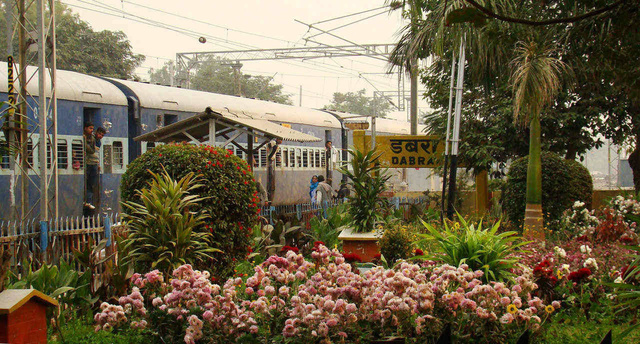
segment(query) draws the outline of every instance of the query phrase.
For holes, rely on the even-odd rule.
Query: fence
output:
[[[62,260],[69,262],[81,272],[84,268],[74,258],[74,251],[90,250],[101,241],[106,239],[106,252],[114,251],[113,233],[122,229],[120,214],[111,214],[105,216],[83,217],[68,217],[45,221],[39,221],[34,219],[25,221],[0,221],[0,246],[12,252],[11,267],[12,271],[26,260],[38,263],[58,263]],[[259,214],[271,224],[280,217],[294,217],[303,223],[307,223],[315,216],[326,216],[326,210],[343,204],[346,200],[338,199],[323,204],[309,203],[264,207]],[[392,197],[389,202],[395,210],[403,209],[405,217],[412,206],[426,202],[426,197],[412,198]]]
[[[18,267],[26,260],[37,263],[57,263],[64,260],[73,264],[79,270],[83,269],[74,258],[74,252],[91,249],[102,240],[106,239],[106,251],[114,250],[113,232],[120,229],[120,214],[111,214],[105,216],[83,217],[66,217],[45,221],[30,220],[24,221],[0,221],[0,247],[7,249],[12,253],[11,262],[11,269]]]
[[[347,199],[338,199],[327,202],[323,205],[316,203],[305,203],[289,205],[281,205],[261,208],[260,216],[266,219],[269,223],[273,224],[274,220],[280,216],[295,216],[299,222],[307,222],[314,216],[326,215],[326,213],[322,214],[320,213],[324,210],[336,207],[341,204],[345,203]],[[418,205],[427,202],[427,197],[423,196],[414,198],[404,197],[393,197],[388,200],[395,210],[403,209],[404,213],[405,218],[410,211],[412,205]]]

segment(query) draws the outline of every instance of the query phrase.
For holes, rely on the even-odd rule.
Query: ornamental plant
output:
[[[429,224],[422,222],[428,232],[427,234],[417,234],[423,238],[418,244],[422,246],[430,241],[435,242],[440,252],[426,256],[453,266],[458,266],[465,263],[474,270],[482,270],[484,274],[484,281],[491,281],[496,280],[503,281],[513,276],[511,270],[515,268],[518,260],[510,256],[527,243],[513,231],[498,233],[500,221],[496,222],[493,226],[483,229],[482,220],[477,224],[470,223],[458,214],[460,227],[460,232],[454,232],[445,221],[442,231]]]
[[[386,202],[379,195],[386,190],[385,184],[391,176],[386,174],[386,170],[380,167],[379,160],[381,154],[372,150],[365,152],[357,150],[348,150],[351,157],[349,167],[340,168],[340,172],[348,177],[354,192],[349,198],[349,214],[352,220],[352,225],[355,232],[368,232],[373,231],[376,221],[382,220],[381,211]]]
[[[387,228],[378,243],[381,253],[385,258],[389,264],[392,264],[399,260],[408,258],[412,256],[413,246],[412,244],[415,237],[408,226],[397,223]]]
[[[520,276],[512,283],[493,282],[485,284],[481,281],[483,271],[472,271],[464,264],[458,267],[427,262],[421,265],[404,262],[392,269],[377,267],[358,275],[340,253],[319,243],[310,261],[292,251],[288,251],[285,257],[272,256],[255,268],[254,274],[246,279],[232,278],[220,285],[212,283],[209,272],[195,270],[188,264],[174,270],[170,279],[157,271],[133,275],[131,292],[118,300],[118,304],[103,303],[95,317],[96,331],[128,328],[152,334],[162,342],[211,343],[249,342],[254,343],[326,343],[330,342],[361,343],[388,335],[405,336],[412,344],[434,341],[447,323],[451,324],[452,332],[456,342],[490,343],[511,342],[526,329],[538,330],[545,320],[561,306],[557,301],[549,305],[530,294],[538,287],[526,276]]]
[[[196,232],[207,232],[211,234],[211,245],[221,251],[212,253],[213,260],[209,264],[212,273],[219,277],[232,275],[234,261],[245,259],[250,249],[250,237],[253,225],[256,221],[259,210],[257,203],[257,189],[252,173],[245,161],[222,148],[187,144],[168,144],[158,146],[142,155],[129,164],[121,182],[121,199],[125,202],[140,202],[136,190],[147,185],[153,177],[151,173],[162,173],[164,168],[172,178],[178,180],[190,173],[200,176],[202,186],[197,192],[202,199],[191,211],[206,211],[209,217],[205,224],[195,229]]]
[[[192,211],[204,198],[198,196],[197,192],[203,186],[192,172],[177,181],[172,179],[166,171],[162,175],[151,172],[153,179],[147,187],[137,191],[139,203],[131,201],[122,204],[130,211],[124,214],[124,220],[127,227],[127,237],[122,241],[124,251],[128,251],[126,262],[132,264],[139,270],[158,269],[167,273],[181,265],[188,263],[202,266],[212,258],[211,254],[220,250],[211,247],[211,234],[206,232],[199,232],[195,229],[204,225],[209,216],[203,208],[197,212]]]

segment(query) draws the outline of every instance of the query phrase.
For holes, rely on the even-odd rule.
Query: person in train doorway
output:
[[[91,213],[96,209],[95,204],[95,196],[99,174],[99,157],[97,153],[96,142],[96,138],[93,133],[94,129],[94,125],[89,122],[84,124],[83,134],[84,138],[85,168],[85,177],[86,197],[84,207],[86,209]]]
[[[101,142],[102,138],[106,135],[106,129],[102,127],[100,127],[96,130],[95,137],[95,142],[96,150],[99,151],[101,147]]]
[[[334,195],[334,191],[331,186],[325,180],[324,176],[320,175],[318,178],[318,184],[316,192],[316,203],[322,207],[323,213],[323,218],[327,218],[327,209],[330,201]]]
[[[279,164],[281,158],[278,154],[282,140],[281,138],[277,138],[270,141],[268,145],[268,155],[267,157],[270,162],[268,170],[268,186],[267,184],[268,201],[271,202],[273,201],[275,189],[275,169],[277,164]]]

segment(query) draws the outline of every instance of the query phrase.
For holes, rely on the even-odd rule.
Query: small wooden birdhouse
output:
[[[19,344],[36,344],[47,343],[47,318],[46,313],[47,307],[57,306],[58,302],[54,299],[34,289],[10,289],[0,292],[0,343]]]

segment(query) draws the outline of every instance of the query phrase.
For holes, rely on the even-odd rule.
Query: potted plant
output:
[[[340,234],[338,238],[343,242],[343,253],[359,255],[363,262],[369,262],[379,253],[378,240],[382,235],[382,231],[375,228],[377,223],[382,219],[381,210],[387,202],[380,196],[385,190],[385,184],[390,177],[385,170],[381,168],[379,163],[380,153],[373,151],[364,152],[357,150],[348,150],[351,157],[349,168],[342,167],[339,171],[349,178],[349,184],[353,190],[352,196],[349,197],[349,212],[352,222]]]

